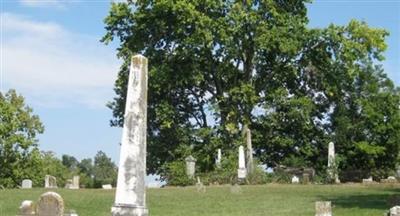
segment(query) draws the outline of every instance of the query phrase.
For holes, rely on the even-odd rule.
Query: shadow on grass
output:
[[[337,206],[343,208],[353,208],[368,209],[383,210],[387,210],[395,205],[400,205],[400,188],[386,188],[379,192],[375,191],[371,191],[371,194],[340,195],[336,196],[320,196],[321,200],[331,201],[333,206]]]

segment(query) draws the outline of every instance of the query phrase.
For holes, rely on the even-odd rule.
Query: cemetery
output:
[[[371,27],[367,24],[353,19],[348,25],[314,29],[307,26],[306,1],[286,3],[279,1],[222,1],[198,3],[165,0],[156,2],[139,1],[113,2],[104,21],[106,33],[101,41],[106,45],[118,39],[117,55],[123,62],[115,82],[114,90],[116,95],[107,106],[112,110],[111,126],[121,127],[120,143],[114,146],[119,152],[117,164],[104,151],[98,151],[94,158],[77,159],[73,156],[63,153],[60,159],[53,151],[40,151],[38,135],[44,133],[44,125],[22,96],[13,89],[0,95],[0,216],[127,216],[172,215],[199,216],[203,215],[228,216],[264,215],[279,216],[305,215],[326,216],[375,215],[400,216],[400,90],[377,62],[383,61],[387,32],[383,29]],[[156,177],[156,188],[149,179],[150,175]]]

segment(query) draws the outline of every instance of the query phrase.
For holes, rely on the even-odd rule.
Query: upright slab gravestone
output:
[[[188,178],[193,179],[195,174],[195,165],[197,160],[191,155],[189,155],[189,156],[185,158],[186,166],[186,173],[188,177]]]
[[[45,188],[57,188],[56,177],[49,175],[45,175]]]
[[[22,185],[21,185],[23,189],[31,189],[32,187],[32,181],[29,179],[25,179],[22,181]]]
[[[240,146],[239,149],[239,160],[238,177],[239,179],[243,179],[246,178],[247,174],[245,163],[245,157],[244,150],[243,146]]]
[[[218,148],[217,152],[216,165],[217,168],[221,168],[222,153],[220,148],[219,150]]]
[[[147,107],[147,87],[148,79],[147,58],[141,55],[132,56],[131,62],[126,101],[123,132],[122,136],[118,174],[118,178],[116,190],[115,202],[111,211],[113,216],[148,216],[148,211],[145,202],[146,153]]]

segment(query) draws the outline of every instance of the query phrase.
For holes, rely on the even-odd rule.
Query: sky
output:
[[[11,88],[16,90],[26,98],[26,102],[40,118],[45,126],[45,132],[38,137],[41,150],[54,151],[59,158],[63,154],[71,155],[80,160],[84,158],[93,158],[97,151],[102,150],[117,163],[119,155],[119,146],[122,129],[109,127],[109,121],[113,113],[104,105],[114,97],[113,86],[121,62],[117,59],[115,50],[118,44],[113,43],[107,46],[100,42],[101,37],[105,34],[103,19],[107,16],[111,0],[0,0],[1,30],[0,90],[4,92]],[[332,23],[343,25],[354,19],[366,21],[372,27],[384,28],[390,32],[387,42],[389,46],[383,65],[390,78],[398,85],[400,84],[399,62],[400,58],[400,0],[317,0],[312,4],[308,5],[309,27],[325,27]]]

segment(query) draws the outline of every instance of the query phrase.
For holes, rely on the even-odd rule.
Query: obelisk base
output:
[[[130,205],[118,204],[114,204],[114,205],[111,209],[112,216],[147,216],[149,215],[148,210],[146,207],[140,206]]]

